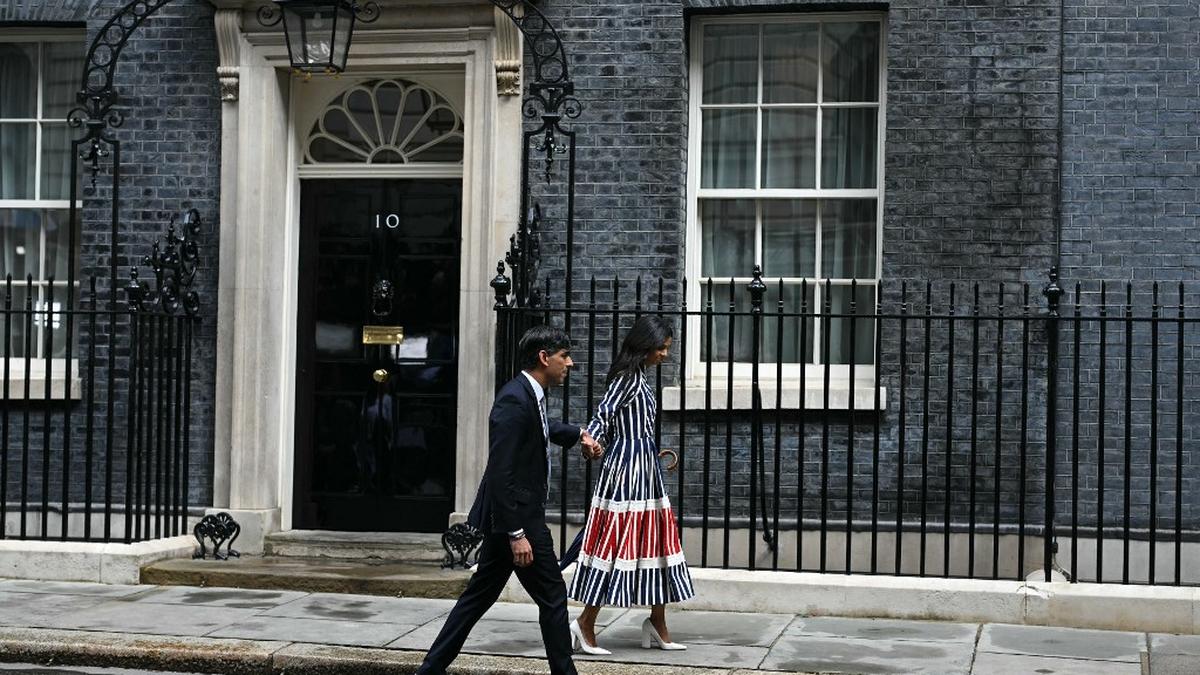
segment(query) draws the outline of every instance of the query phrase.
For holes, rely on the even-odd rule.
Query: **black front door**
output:
[[[298,299],[296,435],[294,523],[297,529],[437,532],[445,529],[454,499],[461,202],[461,180],[393,179],[351,180],[302,180],[301,203],[300,281]]]

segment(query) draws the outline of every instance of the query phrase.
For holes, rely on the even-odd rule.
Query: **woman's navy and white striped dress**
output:
[[[618,377],[611,383],[587,430],[606,448],[603,464],[590,508],[578,564],[569,593],[572,598],[588,605],[620,606],[665,604],[687,600],[694,595],[690,574],[685,561],[674,515],[665,488],[654,438],[656,407],[655,396],[641,369]]]

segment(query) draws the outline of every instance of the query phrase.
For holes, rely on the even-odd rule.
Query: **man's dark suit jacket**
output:
[[[533,388],[524,374],[519,374],[501,388],[497,395],[489,417],[489,456],[483,478],[468,518],[469,523],[486,533],[512,532],[544,523],[544,503],[547,485],[546,439],[542,433],[541,416]],[[581,427],[548,420],[549,440],[557,445],[570,448],[580,440]]]

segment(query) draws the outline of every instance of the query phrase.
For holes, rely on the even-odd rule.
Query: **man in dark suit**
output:
[[[545,523],[545,501],[549,477],[549,443],[568,448],[582,441],[585,457],[598,458],[603,451],[583,428],[547,420],[546,393],[550,387],[562,384],[571,365],[570,340],[564,331],[546,326],[535,326],[523,335],[518,346],[522,372],[499,390],[489,417],[489,458],[468,522],[485,533],[476,570],[417,672],[423,675],[442,675],[460,651],[473,626],[496,601],[513,572],[539,608],[539,620],[552,675],[575,675],[568,625],[566,588],[556,561],[551,534]]]

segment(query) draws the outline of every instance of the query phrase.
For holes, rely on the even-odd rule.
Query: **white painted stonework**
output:
[[[223,102],[222,163],[214,507],[230,512],[244,527],[238,546],[248,552],[262,551],[262,537],[277,529],[291,529],[295,380],[295,340],[299,227],[299,182],[303,176],[384,177],[395,174],[395,167],[366,165],[336,168],[334,174],[309,166],[301,170],[301,144],[318,112],[349,85],[369,79],[399,78],[429,86],[447,98],[464,118],[464,140],[460,334],[455,511],[467,511],[486,457],[486,415],[492,399],[494,296],[488,284],[518,217],[519,196],[520,97],[497,95],[497,20],[490,3],[380,2],[384,15],[377,24],[357,25],[345,75],[298,77],[290,73],[282,30],[259,27],[252,12],[258,3],[217,0],[221,39],[232,42],[221,47],[223,85],[237,87]],[[229,19],[234,13],[240,20],[232,32]]]
[[[188,534],[177,537],[130,544],[0,540],[0,578],[11,578],[56,581],[92,582],[114,584],[135,584],[140,582],[140,570],[143,566],[169,558],[190,557],[196,549],[196,540]]]

